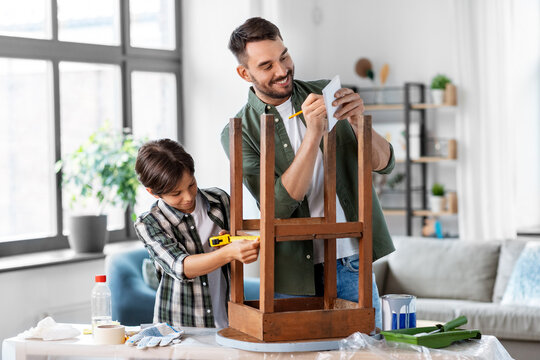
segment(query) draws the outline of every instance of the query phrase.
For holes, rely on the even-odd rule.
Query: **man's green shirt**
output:
[[[251,87],[247,103],[236,116],[242,119],[243,182],[260,206],[260,115],[271,114],[275,117],[275,218],[293,218],[310,217],[307,196],[301,202],[291,198],[282,183],[281,177],[294,160],[295,154],[282,119],[274,106],[266,104],[259,99]],[[279,242],[275,248],[275,292],[300,295],[315,295],[313,253],[313,241],[301,241]],[[336,127],[336,191],[347,221],[357,221],[358,217],[358,142],[353,130],[348,121],[338,121]],[[394,247],[376,194],[373,188],[373,261],[394,251]],[[295,80],[291,99],[294,109],[300,109],[302,104],[310,93],[320,94],[329,81],[325,80],[307,82]],[[229,157],[229,124],[222,130],[221,141],[225,151]],[[377,173],[386,174],[391,173],[395,163],[392,147],[389,164]],[[303,115],[299,115],[304,123]]]

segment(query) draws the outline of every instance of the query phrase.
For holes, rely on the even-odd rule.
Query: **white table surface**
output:
[[[142,350],[137,350],[135,346],[123,345],[100,345],[94,344],[92,335],[82,335],[72,339],[53,341],[44,341],[36,339],[25,339],[14,337],[4,340],[2,347],[2,360],[47,359],[180,359],[316,359],[324,360],[341,358],[342,352],[338,351],[283,353],[264,353],[252,352],[223,347],[217,344],[215,339],[216,329],[182,328],[186,331],[183,341],[179,344],[165,347]],[[431,359],[463,359],[463,355],[467,355],[467,359],[511,359],[505,349],[494,336],[483,336],[481,340],[462,342],[440,350],[422,348],[431,355]],[[425,359],[426,354],[421,354],[421,346],[414,349],[387,349],[384,345],[379,348],[369,346],[365,349],[348,352],[345,358],[350,359],[380,359],[389,358],[391,353],[394,359]],[[89,325],[73,325],[81,330]]]

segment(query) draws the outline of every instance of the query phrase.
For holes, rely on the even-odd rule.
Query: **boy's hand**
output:
[[[259,241],[249,240],[238,240],[224,246],[229,253],[232,258],[241,262],[247,264],[251,263],[257,260],[259,252]]]

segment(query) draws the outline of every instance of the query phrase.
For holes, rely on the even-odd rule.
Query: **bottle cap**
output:
[[[106,282],[106,275],[96,275],[95,278],[95,282]]]

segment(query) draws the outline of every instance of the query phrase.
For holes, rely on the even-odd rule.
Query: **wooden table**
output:
[[[57,341],[27,340],[15,337],[4,340],[2,347],[2,359],[6,360],[87,358],[114,359],[134,358],[147,359],[282,359],[317,359],[320,354],[325,359],[340,359],[341,351],[282,353],[258,353],[223,347],[217,344],[215,340],[216,329],[184,328],[186,332],[184,339],[180,344],[159,348],[139,350],[132,346],[124,345],[94,345],[92,335],[81,335],[77,338]],[[453,345],[442,350],[429,349],[432,359],[448,359],[457,358],[465,353],[471,355],[468,359],[511,359],[506,351],[494,336],[483,336],[481,340],[468,341]],[[358,350],[348,354],[347,359],[355,359],[368,360],[388,358],[391,352],[394,359],[418,359],[419,352],[408,349],[393,349],[381,343],[381,347]],[[81,330],[89,325],[73,325]]]

